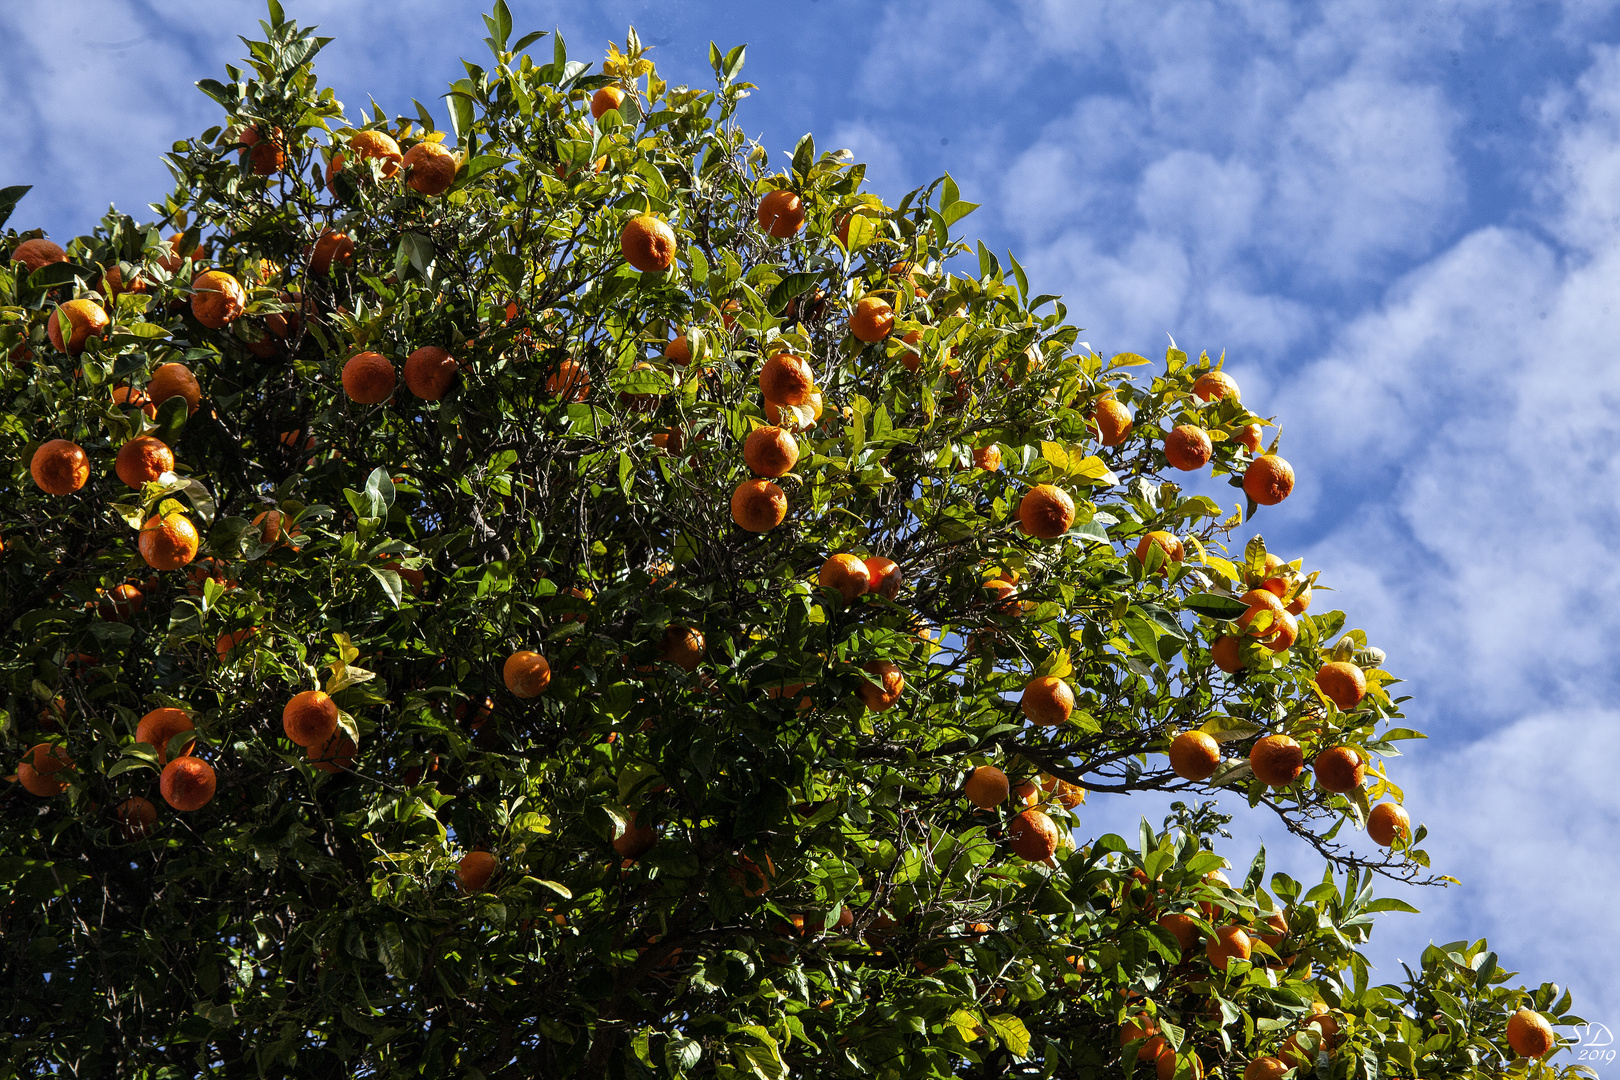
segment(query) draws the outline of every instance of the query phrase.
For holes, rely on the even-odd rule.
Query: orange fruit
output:
[[[654,446],[667,453],[673,455],[679,454],[684,445],[684,436],[681,429],[671,427],[654,433],[650,436],[650,440]]]
[[[396,140],[384,132],[368,130],[358,132],[351,136],[348,143],[348,153],[352,153],[357,160],[373,158],[383,161],[382,174],[386,179],[395,176],[401,165],[403,156]],[[345,151],[336,151],[327,165],[326,174],[327,188],[335,198],[338,194],[334,181],[335,175],[343,169],[346,159]]]
[[[834,589],[840,593],[845,603],[851,603],[858,597],[868,591],[871,583],[870,573],[864,561],[858,557],[850,554],[842,553],[830,556],[823,564],[818,574],[818,583],[821,587]]]
[[[107,621],[124,622],[131,616],[139,613],[144,607],[144,596],[138,588],[129,584],[121,584],[110,591],[98,604],[98,615]]]
[[[1240,639],[1229,635],[1218,637],[1211,647],[1212,662],[1222,671],[1230,674],[1240,670],[1244,667],[1241,655],[1242,643]]]
[[[907,370],[915,372],[921,368],[923,358],[920,352],[913,352],[910,348],[899,352],[899,358],[902,364]],[[902,340],[905,344],[916,347],[920,346],[922,331],[914,329],[906,334]]]
[[[1266,589],[1253,589],[1244,594],[1239,600],[1247,606],[1247,610],[1236,621],[1238,628],[1254,636],[1266,639],[1278,632],[1281,615],[1285,614],[1283,605],[1276,594]],[[1270,622],[1262,629],[1250,630],[1262,611],[1269,612],[1272,617]]]
[[[994,578],[985,581],[982,585],[984,589],[991,594],[991,603],[993,610],[1005,614],[1016,614],[1018,610],[1018,604],[1010,599],[1016,594],[1016,587],[1013,582],[998,578]]]
[[[459,370],[458,362],[444,349],[436,346],[423,346],[415,350],[408,356],[404,368],[404,377],[407,388],[417,397],[426,401],[439,401],[447,393]]]
[[[139,436],[123,444],[115,460],[115,471],[120,480],[130,487],[139,490],[145,483],[157,480],[162,474],[173,471],[175,464],[173,454],[169,447],[160,440],[149,436]]]
[[[1050,676],[1039,676],[1027,683],[1021,695],[1020,706],[1025,716],[1034,724],[1041,726],[1059,726],[1067,722],[1075,706],[1075,699],[1072,689],[1061,679]]]
[[[102,336],[109,324],[109,319],[104,309],[94,301],[86,299],[68,300],[56,308],[47,324],[47,333],[53,347],[74,356],[83,351],[86,343],[91,336]],[[65,315],[69,323],[69,337],[64,344],[59,321]]]
[[[1247,933],[1240,927],[1227,925],[1217,929],[1215,937],[1210,940],[1206,946],[1206,953],[1211,963],[1220,971],[1226,971],[1231,959],[1248,960],[1252,957],[1252,941]]]
[[[1002,458],[999,445],[992,444],[985,447],[975,449],[973,453],[973,466],[981,471],[991,472],[1000,471]]]
[[[111,395],[113,403],[117,406],[139,408],[150,418],[156,418],[156,406],[143,390],[125,385],[114,388]]]
[[[346,362],[342,371],[341,380],[345,392],[350,399],[360,404],[377,404],[388,400],[394,392],[397,378],[394,367],[387,358],[375,352],[365,351],[355,355]]]
[[[1215,370],[1206,373],[1198,378],[1193,387],[1193,395],[1201,401],[1206,402],[1230,397],[1235,401],[1241,400],[1237,383],[1223,371]]]
[[[1285,610],[1289,613],[1295,615],[1304,614],[1310,607],[1312,595],[1312,590],[1310,586],[1305,586],[1293,600],[1288,603]]]
[[[1040,802],[1040,791],[1036,784],[1027,779],[1014,786],[1012,793],[1016,803],[1024,807],[1034,807]]]
[[[789,353],[777,353],[765,361],[758,376],[758,382],[765,401],[778,407],[805,405],[815,389],[814,375],[807,360]]]
[[[252,524],[261,528],[261,542],[270,545],[277,545],[283,541],[283,528],[285,524],[285,516],[280,510],[272,509],[258,513],[254,518]],[[298,530],[288,530],[287,536],[295,534]]]
[[[1246,1067],[1243,1074],[1243,1080],[1279,1080],[1292,1067],[1281,1059],[1273,1056],[1265,1056],[1252,1060]]]
[[[762,533],[774,528],[785,520],[788,504],[787,497],[780,487],[768,480],[754,479],[739,484],[731,498],[731,511],[734,522],[740,527],[751,532]]]
[[[220,663],[226,663],[236,649],[248,640],[255,636],[257,627],[249,627],[221,634],[216,640],[216,654]]]
[[[626,95],[625,91],[619,87],[608,86],[600,88],[593,94],[590,105],[590,110],[594,119],[600,119],[606,112],[617,110],[625,99]]]
[[[806,220],[807,212],[802,200],[796,193],[784,190],[768,192],[761,200],[758,206],[756,216],[759,227],[767,231],[774,238],[781,239],[791,237],[802,229]]]
[[[1124,442],[1132,429],[1133,421],[1128,408],[1114,397],[1104,397],[1097,402],[1095,408],[1095,422],[1101,443],[1106,446],[1117,446]]]
[[[159,366],[153,373],[145,392],[150,401],[159,408],[171,398],[177,396],[183,397],[187,402],[188,414],[197,412],[201,399],[201,389],[197,379],[185,363],[171,362]]]
[[[1173,1080],[1181,1066],[1181,1061],[1166,1043],[1165,1050],[1155,1061],[1155,1080]],[[1201,1060],[1197,1054],[1189,1050],[1185,1055],[1187,1068],[1195,1080],[1200,1080],[1203,1075],[1203,1068]]]
[[[67,495],[82,488],[89,478],[89,460],[83,449],[76,444],[64,439],[54,439],[41,444],[35,451],[30,461],[30,473],[35,484],[48,495]]]
[[[1367,818],[1367,833],[1374,842],[1384,847],[1392,846],[1397,835],[1408,838],[1411,834],[1409,814],[1401,805],[1385,802],[1373,806]]]
[[[322,232],[313,245],[310,256],[310,272],[319,275],[326,276],[334,262],[349,265],[353,263],[355,248],[353,240],[343,233],[327,229]]]
[[[543,656],[530,650],[518,650],[509,656],[503,666],[503,680],[508,690],[519,698],[533,698],[545,691],[551,679],[551,669]]]
[[[357,749],[355,743],[345,734],[339,731],[325,743],[312,745],[306,748],[306,758],[313,767],[321,771],[334,774],[352,767]]]
[[[242,315],[247,297],[241,285],[233,275],[217,270],[211,270],[199,275],[193,281],[192,311],[198,322],[211,329],[219,329],[234,321]]]
[[[1163,531],[1155,530],[1143,535],[1136,546],[1135,553],[1139,562],[1146,564],[1150,549],[1157,546],[1164,554],[1166,565],[1161,567],[1158,572],[1162,574],[1168,574],[1168,564],[1172,562],[1181,562],[1185,556],[1184,544],[1173,534]]]
[[[1263,783],[1273,787],[1284,787],[1294,782],[1304,769],[1303,753],[1298,743],[1288,736],[1279,734],[1262,737],[1252,747],[1249,757],[1252,772]]]
[[[565,401],[581,402],[588,396],[591,385],[589,371],[579,362],[572,359],[565,359],[558,365],[557,370],[548,377],[545,387],[548,393]]]
[[[973,805],[983,809],[994,809],[1006,800],[1010,792],[1009,781],[1004,771],[994,766],[981,766],[972,770],[964,783],[964,794]]]
[[[1244,474],[1243,487],[1245,492],[1256,504],[1269,506],[1277,504],[1287,498],[1293,489],[1295,481],[1294,471],[1289,463],[1276,455],[1267,454],[1259,457],[1249,465]]]
[[[483,892],[499,867],[499,860],[488,851],[479,850],[467,853],[459,860],[456,871],[457,885],[463,893]]]
[[[458,167],[458,163],[454,154],[439,143],[431,142],[422,142],[413,146],[404,154],[401,164],[404,171],[406,185],[424,196],[435,196],[441,194],[453,185]]]
[[[1272,627],[1268,633],[1262,637],[1262,642],[1271,652],[1280,652],[1292,647],[1297,639],[1298,631],[1298,622],[1294,616],[1285,611],[1275,615]]]
[[[57,773],[74,768],[74,761],[64,747],[47,743],[40,743],[32,747],[17,768],[16,776],[26,791],[40,797],[51,797],[66,789],[66,781],[57,777]]]
[[[675,364],[683,367],[689,365],[691,361],[691,352],[688,337],[684,334],[668,342],[663,352],[663,356]]]
[[[23,263],[27,273],[31,274],[47,265],[67,262],[67,255],[64,249],[51,241],[41,238],[37,238],[23,241],[16,246],[9,257],[10,261]]]
[[[1214,775],[1221,763],[1221,753],[1218,742],[1206,732],[1194,730],[1180,733],[1172,742],[1168,752],[1172,768],[1178,776],[1191,781],[1203,781]]]
[[[191,756],[173,758],[164,768],[160,778],[160,792],[165,801],[176,810],[193,811],[201,808],[213,799],[216,789],[216,774],[211,765],[199,758]]]
[[[1152,1060],[1155,1053],[1149,1050],[1151,1043],[1151,1037],[1158,1033],[1158,1027],[1155,1019],[1145,1012],[1137,1014],[1122,1024],[1118,1043],[1122,1047],[1139,1040],[1149,1038],[1150,1042],[1139,1048],[1137,1060]]]
[[[207,256],[203,246],[196,247],[190,255],[181,255],[180,244],[184,238],[182,233],[174,233],[162,247],[163,254],[158,259],[159,265],[166,271],[172,274],[178,273],[187,261],[201,261]]]
[[[134,727],[134,742],[143,743],[157,751],[157,764],[168,764],[168,741],[180,733],[195,730],[190,715],[184,709],[163,708],[150,711]],[[174,756],[185,759],[196,747],[196,740],[192,740]]]
[[[148,800],[139,796],[133,796],[121,803],[115,810],[115,818],[119,823],[121,836],[127,841],[134,841],[148,836],[157,816],[156,807]]]
[[[677,241],[674,231],[666,221],[649,213],[645,213],[632,218],[621,231],[621,252],[625,260],[638,271],[652,273],[666,271],[674,260],[677,248]]]
[[[850,314],[848,322],[852,335],[862,342],[871,343],[883,340],[892,332],[894,324],[894,313],[890,304],[878,295],[866,295],[859,300]]]
[[[1026,493],[1019,504],[1018,517],[1024,532],[1039,539],[1053,539],[1061,536],[1074,524],[1075,508],[1073,500],[1065,490],[1049,484],[1039,484]]]
[[[1322,665],[1317,672],[1316,681],[1318,687],[1341,711],[1350,711],[1357,707],[1366,693],[1366,680],[1362,669],[1354,663],[1343,661],[1334,661]]]
[[[1202,932],[1192,917],[1183,913],[1170,913],[1160,917],[1156,922],[1174,937],[1182,954],[1190,953],[1198,944],[1202,936]]]
[[[645,854],[658,839],[658,833],[651,825],[638,824],[636,811],[632,810],[627,813],[624,832],[612,841],[612,848],[623,858],[633,860]]]
[[[743,454],[744,462],[758,476],[773,478],[783,476],[792,470],[798,458],[798,445],[793,435],[780,427],[770,426],[758,428],[750,433],[744,443]]]
[[[1317,785],[1324,790],[1335,793],[1346,793],[1361,788],[1365,779],[1365,762],[1361,754],[1354,748],[1340,745],[1319,752],[1313,763]]]
[[[339,710],[334,701],[323,691],[311,690],[298,693],[290,699],[284,707],[282,719],[285,734],[294,744],[305,748],[322,745],[329,741],[338,730]]]
[[[1007,835],[1011,849],[1016,855],[1030,862],[1042,862],[1050,858],[1056,850],[1059,837],[1058,828],[1048,815],[1037,809],[1028,809],[1015,816],[1007,828]]]
[[[888,661],[876,661],[864,665],[862,670],[876,678],[876,684],[864,679],[860,681],[857,692],[860,699],[871,712],[884,712],[897,703],[903,692],[905,685],[904,676],[898,666]]]
[[[200,541],[196,528],[184,513],[172,512],[161,517],[153,516],[144,523],[138,535],[138,551],[148,565],[158,570],[171,570],[190,563],[197,553]]]
[[[258,176],[268,176],[281,171],[285,163],[282,129],[275,129],[270,139],[263,138],[256,125],[249,125],[239,132],[237,138],[244,148],[238,151],[239,159],[250,158],[252,171]]]
[[[689,673],[695,671],[701,660],[705,646],[705,640],[702,633],[690,627],[671,623],[666,629],[658,648],[658,659],[681,668]]]
[[[897,563],[885,557],[871,556],[864,561],[870,581],[869,591],[891,600],[895,598],[903,584],[903,574]]]
[[[1207,431],[1195,425],[1185,424],[1174,428],[1165,438],[1164,450],[1168,463],[1180,471],[1197,471],[1207,465],[1213,455],[1213,445]]]
[[[1251,453],[1260,454],[1263,443],[1263,427],[1259,422],[1245,426],[1237,435],[1234,441],[1248,449]]]

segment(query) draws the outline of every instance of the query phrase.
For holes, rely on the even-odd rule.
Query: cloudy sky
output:
[[[1393,766],[1438,865],[1463,885],[1409,896],[1425,914],[1385,918],[1372,953],[1390,978],[1428,942],[1488,936],[1510,970],[1575,987],[1578,1012],[1620,1030],[1620,938],[1610,928],[1620,886],[1620,665],[1614,558],[1620,535],[1620,4],[1478,0],[1385,3],[778,0],[772,3],[601,0],[591,5],[511,0],[519,30],[561,28],[577,57],[593,59],[633,21],[672,81],[705,82],[707,42],[748,43],[746,126],[779,151],[806,131],[869,162],[869,183],[891,200],[947,170],[982,208],[964,226],[1022,261],[1037,292],[1060,292],[1098,350],[1160,353],[1170,333],[1186,349],[1225,352],[1251,406],[1284,422],[1283,451],[1301,473],[1296,495],[1261,519],[1272,549],[1305,558],[1405,679],[1412,723],[1434,737]],[[157,157],[169,143],[217,122],[218,109],[190,85],[238,58],[262,11],[257,0],[0,0],[1,184],[37,184],[13,220],[63,239],[82,231],[112,202],[138,215],[170,182]],[[454,0],[285,0],[289,15],[336,36],[317,68],[352,109],[374,97],[393,113],[436,100],[462,57],[482,56],[481,4]],[[1313,863],[1241,812],[1232,854],[1246,857],[1262,834],[1273,844],[1273,861],[1308,872]],[[1142,801],[1095,799],[1089,815],[1098,828],[1131,827]]]

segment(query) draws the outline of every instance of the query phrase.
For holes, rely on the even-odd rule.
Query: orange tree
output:
[[[1361,952],[1376,913],[1406,906],[1370,895],[1375,874],[1431,880],[1386,762],[1407,737],[1378,652],[1312,593],[1315,572],[1228,537],[1245,517],[1288,496],[1294,476],[1232,380],[1205,356],[1097,355],[1018,265],[952,236],[971,205],[948,177],[891,205],[862,188],[862,167],[802,139],[782,170],[736,126],[743,52],[711,50],[713,90],[667,86],[633,35],[601,65],[528,56],[502,3],[487,18],[493,59],[450,87],[446,133],[432,117],[350,116],[312,73],[319,40],[271,3],[247,68],[198,85],[224,109],[220,124],[167,155],[179,183],[152,226],[115,213],[64,247],[13,227],[0,238],[0,437],[5,455],[0,567],[7,779],[0,796],[2,1059],[11,1074],[131,1076],[986,1076],[1473,1077],[1543,1069],[1571,1003],[1554,985],[1519,990],[1483,942],[1431,947],[1402,984],[1374,985]],[[1217,789],[1279,819],[1326,858],[1318,884],[1226,862]],[[1087,792],[1185,792],[1161,830],[1093,837],[1081,827]],[[1225,478],[1244,494],[1235,513],[1175,482],[1184,475]],[[26,189],[0,191],[5,219]]]

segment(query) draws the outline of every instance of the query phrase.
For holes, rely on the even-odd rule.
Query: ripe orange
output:
[[[160,766],[167,764],[169,757],[167,748],[171,740],[181,733],[194,730],[194,724],[188,713],[179,708],[162,707],[148,712],[137,724],[134,741],[152,746],[157,753]],[[192,740],[174,756],[181,757],[191,755],[196,743]]]
[[[1313,763],[1317,785],[1324,790],[1341,794],[1356,790],[1364,784],[1366,763],[1359,751],[1347,746],[1336,746],[1319,752]]]
[[[98,613],[105,621],[124,622],[133,615],[140,613],[144,606],[144,597],[139,588],[129,584],[121,584],[110,591],[98,604]]]
[[[1181,1061],[1166,1042],[1164,1050],[1155,1060],[1155,1080],[1173,1080],[1181,1068]],[[1195,1080],[1201,1080],[1203,1073],[1202,1061],[1195,1051],[1188,1050],[1185,1055],[1187,1069]]]
[[[851,334],[864,343],[872,343],[883,340],[892,332],[894,324],[894,313],[890,304],[882,298],[874,295],[868,295],[860,298],[848,319]]]
[[[808,362],[802,358],[789,353],[777,353],[765,361],[758,376],[758,382],[765,401],[778,407],[805,405],[815,389],[814,375]]]
[[[1174,428],[1165,438],[1164,450],[1168,463],[1180,471],[1197,471],[1207,465],[1213,454],[1213,445],[1207,431],[1195,425],[1185,424]]]
[[[402,159],[406,185],[424,196],[435,196],[441,194],[453,185],[458,167],[458,163],[454,154],[439,143],[431,142],[421,142],[411,147],[404,155]]]
[[[199,758],[191,756],[173,758],[163,769],[160,780],[160,792],[165,801],[177,811],[194,811],[204,806],[213,799],[216,789],[216,774],[211,765]]]
[[[1293,600],[1288,603],[1285,610],[1290,614],[1297,615],[1305,613],[1310,607],[1312,595],[1312,590],[1310,586],[1305,586]]]
[[[1259,457],[1249,465],[1244,474],[1243,485],[1245,492],[1255,503],[1268,506],[1277,504],[1287,498],[1293,489],[1295,481],[1294,471],[1289,463],[1276,455],[1267,454]]]
[[[180,249],[183,233],[175,233],[169,237],[161,249],[163,253],[158,260],[159,265],[170,274],[178,273],[187,261],[201,261],[206,258],[206,250],[200,244],[188,255],[182,255]]]
[[[153,516],[144,523],[138,535],[138,551],[148,565],[158,570],[171,570],[190,563],[197,553],[200,541],[196,528],[184,513],[172,512],[162,517]]]
[[[221,664],[226,663],[230,658],[234,650],[255,636],[257,627],[248,627],[222,634],[216,640],[216,655]]]
[[[1259,423],[1254,423],[1246,426],[1239,432],[1234,441],[1248,449],[1251,453],[1260,454],[1263,443],[1263,426]]]
[[[339,710],[334,701],[324,692],[317,690],[299,692],[289,700],[283,710],[282,720],[285,734],[294,744],[305,748],[322,745],[329,741],[338,730]]]
[[[1366,693],[1366,680],[1362,669],[1353,663],[1344,661],[1324,663],[1317,672],[1316,681],[1318,687],[1341,711],[1350,711],[1358,706]]]
[[[994,809],[1006,800],[1010,792],[1009,781],[1004,771],[994,766],[981,766],[972,770],[964,783],[964,794],[973,805],[983,809]]]
[[[121,836],[127,841],[133,841],[144,838],[149,835],[157,816],[156,807],[148,800],[139,796],[133,796],[121,803],[115,810],[115,818],[119,823]]]
[[[1266,589],[1253,589],[1241,596],[1241,602],[1247,605],[1247,609],[1236,621],[1238,627],[1248,635],[1266,639],[1279,632],[1280,618],[1284,613],[1283,605],[1276,594]],[[1263,628],[1251,630],[1262,611],[1270,613],[1271,619]]]
[[[621,252],[625,260],[636,270],[649,273],[663,272],[672,264],[677,250],[677,241],[674,231],[666,221],[649,213],[645,213],[632,218],[621,231]]]
[[[1243,1074],[1243,1080],[1281,1080],[1282,1075],[1292,1067],[1281,1059],[1273,1056],[1265,1056],[1252,1060],[1246,1067]]]
[[[1229,396],[1235,401],[1241,400],[1237,383],[1222,370],[1214,370],[1206,373],[1198,378],[1193,387],[1194,396],[1204,402],[1222,399]]]
[[[396,372],[390,361],[376,352],[366,351],[357,354],[349,359],[342,370],[341,381],[346,394],[353,401],[363,404],[377,404],[388,400],[394,392],[396,384]]]
[[[1133,425],[1132,417],[1127,407],[1112,396],[1100,399],[1095,405],[1095,421],[1100,440],[1106,446],[1117,446],[1124,442],[1129,435]]]
[[[35,484],[48,495],[67,495],[82,488],[89,478],[89,460],[83,449],[76,444],[64,439],[54,439],[41,444],[30,459],[30,473]]]
[[[1216,936],[1209,941],[1206,947],[1206,952],[1210,961],[1218,970],[1226,971],[1231,959],[1250,960],[1252,953],[1252,941],[1247,933],[1240,927],[1227,925],[1217,928]]]
[[[483,892],[499,867],[499,860],[488,851],[477,850],[468,853],[459,860],[456,871],[457,885],[463,893]]]
[[[1049,484],[1039,484],[1026,493],[1019,504],[1018,517],[1024,532],[1039,539],[1052,539],[1062,536],[1074,524],[1075,508],[1073,500],[1065,490]]]
[[[175,395],[186,399],[188,407],[188,414],[197,412],[201,398],[201,389],[197,379],[185,363],[171,362],[158,366],[146,388],[146,395],[155,406],[160,407]]]
[[[863,666],[863,670],[877,679],[877,685],[864,679],[859,682],[857,694],[868,710],[875,712],[885,712],[899,701],[905,686],[904,676],[898,666],[888,661],[874,661]]]
[[[1002,458],[999,445],[992,444],[985,447],[975,449],[973,453],[973,466],[981,471],[991,472],[1000,471]]]
[[[47,333],[53,347],[74,356],[81,353],[90,336],[102,336],[109,324],[109,319],[104,309],[94,301],[86,299],[68,300],[56,308],[47,324]],[[60,318],[65,315],[69,323],[69,336],[65,344],[61,333]]]
[[[201,324],[212,329],[219,329],[234,321],[242,315],[247,297],[241,285],[233,275],[217,270],[210,270],[196,277],[193,282],[192,310],[194,315]]]
[[[670,624],[666,628],[658,650],[658,659],[681,668],[689,673],[695,671],[701,660],[705,646],[705,638],[700,631],[684,625]]]
[[[834,589],[840,593],[845,603],[850,603],[869,590],[871,582],[870,572],[862,558],[846,553],[839,553],[831,556],[824,562],[818,574],[818,583],[821,587]]]
[[[340,731],[325,743],[312,745],[306,748],[306,759],[316,769],[333,774],[352,768],[357,750],[355,743],[345,734]]]
[[[356,133],[349,138],[348,151],[358,159],[374,158],[383,161],[382,173],[385,178],[391,178],[397,173],[401,165],[403,156],[397,142],[384,132],[367,130]],[[338,194],[334,181],[335,175],[343,169],[346,158],[345,152],[337,151],[327,165],[326,178],[328,189],[334,197]]]
[[[1175,737],[1169,749],[1170,765],[1179,777],[1194,781],[1203,781],[1214,775],[1221,763],[1221,753],[1218,742],[1206,732],[1194,730],[1183,732]]]
[[[444,349],[436,346],[423,346],[413,351],[409,356],[404,367],[404,378],[408,389],[418,398],[428,401],[439,401],[447,393],[459,370],[458,362]]]
[[[619,87],[607,86],[600,88],[593,94],[590,105],[590,110],[594,119],[600,119],[606,112],[618,109],[626,97],[625,91]]]
[[[756,216],[759,227],[765,230],[773,237],[779,239],[791,237],[802,229],[806,220],[807,212],[802,200],[796,193],[784,190],[768,192],[761,200],[758,206]]]
[[[1185,557],[1185,548],[1180,539],[1168,532],[1156,530],[1143,535],[1136,546],[1135,552],[1138,561],[1145,565],[1151,548],[1157,547],[1164,553],[1166,565],[1161,567],[1158,572],[1162,574],[1168,574],[1168,563],[1181,562]]]
[[[633,860],[645,854],[658,839],[658,832],[651,826],[638,823],[636,811],[632,810],[627,813],[625,831],[612,842],[613,849],[623,858]]]
[[[49,264],[67,262],[67,255],[64,249],[51,241],[41,238],[22,241],[13,250],[10,256],[10,261],[21,262],[29,275]]]
[[[1271,630],[1261,639],[1266,648],[1273,652],[1280,652],[1292,647],[1297,639],[1298,631],[1298,622],[1294,616],[1285,611],[1275,614]]]
[[[1027,683],[1021,695],[1020,706],[1025,716],[1034,724],[1041,726],[1059,726],[1067,722],[1075,706],[1075,699],[1072,689],[1061,679],[1050,676],[1039,676]]]
[[[327,274],[334,262],[349,265],[353,263],[355,248],[353,240],[343,233],[325,229],[314,243],[310,257],[310,272],[323,276]]]
[[[1214,664],[1222,671],[1228,673],[1235,673],[1244,667],[1241,655],[1242,641],[1238,638],[1227,635],[1218,638],[1211,647],[1211,657]]]
[[[1016,816],[1007,826],[1007,835],[1011,849],[1016,855],[1030,862],[1043,862],[1051,857],[1056,850],[1059,837],[1058,828],[1048,815],[1037,809],[1027,809]]]
[[[1118,1043],[1122,1048],[1132,1042],[1144,1039],[1150,1040],[1138,1050],[1137,1060],[1154,1060],[1155,1052],[1148,1049],[1152,1045],[1151,1038],[1158,1033],[1158,1027],[1155,1019],[1146,1012],[1137,1014],[1122,1024]]]
[[[244,146],[238,152],[239,159],[251,157],[251,169],[258,176],[268,176],[281,171],[285,163],[285,154],[283,144],[283,132],[278,127],[269,139],[263,138],[256,125],[249,125],[239,132],[237,138]]]
[[[1392,803],[1379,803],[1372,808],[1368,815],[1367,826],[1368,836],[1382,847],[1391,847],[1397,835],[1409,838],[1411,834],[1409,813],[1402,806]]]
[[[893,560],[879,556],[871,556],[864,561],[870,580],[869,591],[891,600],[895,598],[903,584],[903,575],[898,565]]]
[[[731,511],[734,522],[740,527],[751,532],[762,533],[770,530],[781,524],[786,515],[788,507],[787,497],[780,487],[768,480],[754,479],[739,484],[731,498]]]
[[[1195,949],[1202,936],[1202,932],[1192,917],[1183,913],[1169,913],[1160,917],[1156,922],[1174,937],[1183,956]]]
[[[565,401],[583,402],[590,392],[591,382],[588,370],[578,361],[571,359],[564,359],[547,379],[546,388],[548,393]]]
[[[120,480],[130,487],[139,490],[145,483],[157,480],[163,473],[172,472],[175,466],[173,454],[169,447],[160,440],[149,436],[139,436],[127,442],[120,448],[115,461],[115,471]]]
[[[74,768],[74,761],[65,748],[54,744],[40,743],[32,747],[17,768],[16,776],[26,791],[40,797],[51,797],[66,789],[66,781],[57,777],[57,773]]]
[[[682,367],[689,365],[691,361],[691,351],[687,335],[683,334],[668,343],[662,353],[665,358]]]
[[[1284,787],[1294,782],[1304,769],[1303,753],[1298,743],[1287,735],[1269,735],[1258,740],[1251,749],[1249,759],[1252,772],[1263,783],[1273,787]]]
[[[792,470],[798,459],[798,445],[793,435],[780,427],[771,426],[758,428],[748,435],[743,448],[743,458],[748,467],[758,476],[773,478],[783,476]]]
[[[276,509],[259,512],[254,518],[252,524],[260,527],[262,542],[269,545],[276,545],[283,542],[283,527],[285,523],[285,517],[281,511]],[[295,529],[286,531],[288,536],[295,535],[299,530]]]
[[[551,679],[551,669],[544,657],[532,650],[518,650],[509,656],[503,666],[503,680],[508,690],[518,697],[526,699],[536,697],[546,690]]]
[[[150,418],[156,418],[156,406],[147,395],[144,390],[125,385],[114,388],[111,395],[113,403],[117,406],[124,407],[139,408]]]

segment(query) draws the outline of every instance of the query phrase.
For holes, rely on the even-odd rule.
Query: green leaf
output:
[[[20,199],[31,190],[32,185],[12,185],[0,189],[0,226],[4,226]]]
[[[1205,593],[1186,597],[1182,602],[1182,607],[1210,618],[1220,620],[1229,620],[1236,619],[1247,611],[1248,607],[1238,599],[1211,593]]]
[[[999,1014],[986,1017],[986,1022],[991,1031],[1000,1038],[1006,1048],[1011,1054],[1020,1059],[1028,1056],[1031,1048],[1031,1039],[1028,1031],[1021,1019],[1011,1014]]]
[[[767,308],[772,315],[780,315],[785,309],[791,299],[809,290],[821,280],[822,275],[808,272],[801,272],[787,275],[773,287],[766,301]]]

